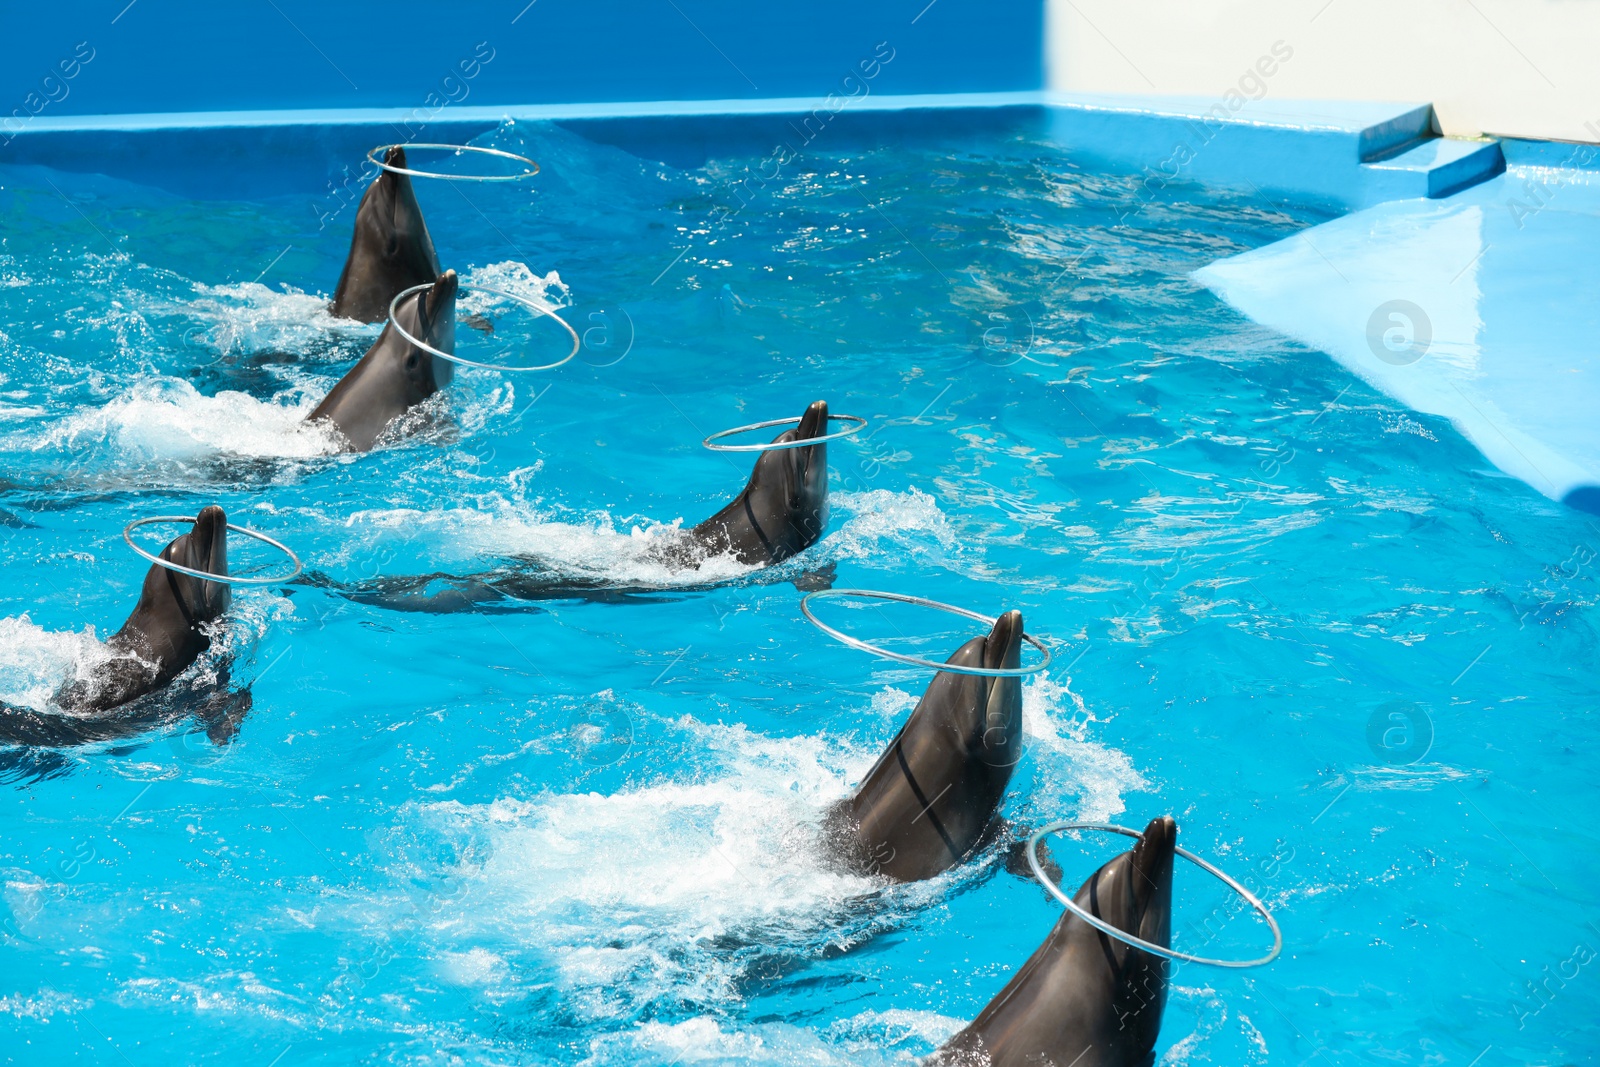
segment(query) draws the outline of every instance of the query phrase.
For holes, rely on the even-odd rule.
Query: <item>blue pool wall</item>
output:
[[[1600,165],[1595,146],[1490,137],[1448,137],[1430,100],[1298,100],[1241,92],[1236,82],[1200,96],[1058,91],[1045,83],[1045,4],[964,0],[840,0],[750,8],[723,0],[666,0],[651,4],[598,0],[512,0],[444,7],[401,0],[378,7],[320,7],[302,0],[216,7],[140,0],[10,10],[0,44],[0,163],[107,175],[199,199],[301,197],[308,237],[338,218],[372,177],[363,159],[375,144],[422,141],[465,142],[505,122],[549,121],[644,158],[691,169],[714,157],[758,157],[797,137],[818,159],[943,135],[960,152],[962,135],[1036,137],[1039,150],[1089,170],[1138,175],[1134,196],[1118,205],[1125,218],[1195,182],[1234,191],[1256,211],[1288,204],[1337,216],[1398,202],[1425,219],[1446,199],[1474,189],[1471,210],[1495,220],[1544,205]],[[1472,279],[1502,276],[1496,263],[1562,263],[1559,239],[1599,214],[1582,194],[1564,193],[1539,227],[1514,226],[1471,275],[1455,261],[1477,262],[1448,243],[1414,250],[1426,263]],[[1510,357],[1518,377],[1479,384],[1501,406],[1599,398],[1574,347],[1542,362]],[[1519,292],[1507,307],[1539,309],[1542,335],[1593,336],[1578,299],[1549,310],[1547,292],[1588,292],[1592,257],[1581,257],[1562,273],[1530,285],[1531,267],[1510,272]],[[1525,431],[1583,473],[1575,505],[1591,509],[1600,468],[1587,427],[1562,438],[1544,418]],[[1355,360],[1363,359],[1368,308],[1349,309],[1339,333],[1312,346],[1333,351],[1353,336]],[[1482,325],[1484,359],[1505,357],[1508,312]],[[1299,338],[1314,300],[1305,297],[1280,331]],[[1277,40],[1259,62],[1283,66],[1296,46]],[[1373,298],[1374,305],[1416,288],[1414,277]],[[728,175],[718,201],[731,204],[741,176]],[[1358,278],[1384,272],[1365,260]]]
[[[379,5],[332,5],[306,0],[216,4],[97,0],[86,4],[9,4],[0,38],[0,116],[22,109],[36,123],[78,116],[310,109],[426,109],[431,98],[455,106],[500,106],[662,100],[816,98],[836,89],[885,47],[895,52],[881,90],[898,94],[1034,91],[1043,88],[1043,4],[1037,0],[816,0],[752,5],[732,0],[510,0],[456,4],[395,0]],[[93,54],[64,80],[61,64],[72,70],[80,46]]]

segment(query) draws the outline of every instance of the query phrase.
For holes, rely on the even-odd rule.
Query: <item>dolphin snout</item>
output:
[[[448,309],[453,312],[459,285],[459,279],[454,269],[447,269],[437,279],[429,293],[428,301],[430,308]]]
[[[421,294],[418,309],[420,324],[431,333],[438,333],[448,326],[453,337],[455,306],[459,288],[459,279],[453,269],[448,269],[440,275],[429,290]]]
[[[227,518],[225,510],[215,504],[202,509],[197,516],[190,537],[199,565],[196,569],[202,569],[215,574],[227,574]]]
[[[1133,887],[1135,894],[1146,901],[1159,899],[1164,895],[1169,905],[1178,826],[1172,816],[1167,815],[1155,818],[1149,823],[1132,852],[1132,863],[1134,872]]]
[[[1024,629],[1023,617],[1020,611],[1013,609],[1002,614],[995,622],[985,643],[983,666],[989,669],[1014,669],[1020,665],[1020,651]]]
[[[204,508],[197,515],[192,529],[181,541],[186,543],[185,559],[178,560],[195,569],[218,575],[230,574],[227,559],[227,515],[220,506],[212,505]],[[198,593],[205,616],[214,617],[225,611],[231,600],[231,588],[225,583],[198,580]],[[174,542],[173,547],[177,547],[180,542]]]
[[[453,270],[447,270],[438,277],[429,290],[420,294],[416,307],[420,337],[436,348],[448,352],[454,352],[456,301],[459,289],[459,278]],[[449,382],[449,369],[436,367],[437,384],[442,387]]]
[[[807,439],[823,436],[828,433],[828,408],[826,400],[818,400],[809,405],[795,431],[795,439]]]
[[[227,517],[224,509],[217,505],[208,505],[197,514],[191,533],[194,542],[208,559],[219,549],[225,552],[227,529]]]

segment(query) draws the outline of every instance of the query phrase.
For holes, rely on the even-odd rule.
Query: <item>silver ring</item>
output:
[[[563,327],[572,338],[572,350],[562,359],[553,363],[535,366],[506,366],[472,361],[438,349],[412,336],[396,319],[396,310],[401,300],[409,295],[431,289],[434,283],[423,283],[404,290],[397,294],[391,302],[388,321],[402,338],[416,347],[435,356],[463,366],[511,373],[541,371],[560,367],[576,356],[581,346],[580,338],[571,325],[553,312],[525,297],[499,289],[458,283],[458,292],[467,290],[498,295],[522,304],[539,314],[552,318]]]
[[[830,414],[827,419],[845,421],[852,424],[845,429],[835,433],[795,441],[745,445],[728,445],[712,444],[718,439],[746,432],[782,425],[798,425],[805,416],[791,417],[764,421],[717,432],[703,439],[703,446],[713,451],[736,452],[760,452],[791,449],[847,437],[859,432],[867,426],[868,422],[864,417],[841,414]]]
[[[123,529],[124,540],[134,552],[151,563],[175,572],[201,579],[231,585],[273,585],[291,581],[301,573],[303,566],[296,554],[282,543],[262,533],[230,523],[226,524],[226,529],[260,541],[283,552],[294,564],[293,572],[283,577],[247,577],[216,574],[189,568],[161,558],[138,545],[133,539],[132,532],[138,527],[149,524],[169,522],[194,524],[198,519],[193,516],[156,516],[132,521]]]
[[[476,146],[432,143],[383,144],[374,148],[367,155],[367,160],[384,170],[413,177],[492,182],[514,181],[530,178],[539,173],[540,167],[536,162],[526,157],[502,150]],[[396,147],[406,149],[454,150],[460,152],[474,152],[514,160],[528,165],[529,170],[513,175],[454,175],[423,171],[393,166],[376,157],[380,154],[386,155],[388,150]]]
[[[1024,633],[1021,638],[1039,650],[1045,658],[1039,663],[1028,667],[1008,668],[964,667],[888,651],[834,629],[821,622],[811,611],[809,602],[815,598],[850,597],[888,600],[932,608],[972,619],[992,627],[998,619],[966,609],[925,598],[896,593],[859,589],[832,589],[814,591],[803,597],[799,607],[806,619],[825,633],[848,646],[894,661],[935,669],[942,672],[987,677],[1021,677],[1044,670],[1052,662],[1053,654],[1047,646],[1034,636]]]
[[[1076,830],[1090,830],[1112,832],[1139,839],[1144,836],[1138,831],[1110,824],[1058,822],[1044,827],[1032,835],[1027,846],[1027,857],[1035,877],[1053,895],[1080,918],[1100,931],[1131,946],[1165,958],[1225,968],[1240,969],[1265,965],[1277,958],[1283,946],[1281,930],[1270,912],[1256,896],[1234,879],[1204,859],[1181,847],[1174,845],[1175,852],[1219,879],[1246,900],[1266,921],[1274,936],[1274,944],[1269,953],[1258,959],[1243,961],[1206,958],[1166,948],[1127,933],[1089,913],[1077,904],[1043,871],[1037,855],[1038,843],[1048,834]]]

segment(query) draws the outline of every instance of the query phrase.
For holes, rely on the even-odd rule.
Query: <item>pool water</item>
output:
[[[353,205],[321,231],[304,195],[204,201],[102,176],[0,167],[1,700],[34,705],[130,611],[145,569],[120,540],[130,519],[215,504],[299,551],[318,583],[238,592],[226,637],[195,669],[201,680],[228,660],[254,706],[227,745],[190,722],[117,744],[0,754],[6,832],[0,842],[0,1043],[8,1062],[303,1064],[906,1064],[929,1052],[976,1014],[1047,933],[1061,908],[992,854],[928,883],[896,887],[836,872],[814,844],[821,813],[862,775],[914,704],[930,675],[834,644],[800,617],[798,588],[822,581],[924,595],[990,613],[1017,607],[1056,657],[1024,690],[1029,743],[1004,811],[1017,824],[1177,816],[1181,840],[1259,892],[1284,927],[1284,956],[1256,971],[1177,968],[1157,1053],[1162,1064],[1577,1064],[1600,1058],[1595,607],[1600,528],[1496,471],[1443,420],[1406,412],[1318,354],[1243,320],[1189,277],[1208,262],[1294,234],[1327,216],[1244,192],[1175,184],[1156,195],[1010,118],[989,131],[815,144],[742,203],[727,187],[770,153],[736,137],[684,168],[554,125],[507,124],[476,142],[533,155],[545,170],[531,185],[417,185],[444,265],[563,308],[588,343],[560,371],[522,377],[467,370],[376,452],[351,457],[301,420],[378,332],[324,313],[347,248]],[[701,449],[706,433],[800,412],[818,397],[872,426],[830,449],[833,519],[821,543],[769,573],[714,559],[698,572],[666,570],[650,547],[716,510],[743,485],[750,459]],[[665,591],[435,614],[349,601],[332,583],[514,566]],[[1178,870],[1174,947],[1243,959],[1265,951],[1266,931],[1194,868]],[[929,611],[824,605],[829,622],[899,650],[943,658],[976,627]],[[1071,889],[1121,846],[1109,838],[1055,843]],[[538,357],[560,345],[547,323],[506,326]],[[277,562],[235,539],[234,568]]]

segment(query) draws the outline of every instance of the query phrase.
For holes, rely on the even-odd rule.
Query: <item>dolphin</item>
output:
[[[743,491],[729,504],[663,548],[649,552],[650,558],[677,568],[692,568],[712,556],[730,554],[749,566],[769,566],[784,561],[819,540],[828,520],[826,443],[762,452]],[[652,598],[654,594],[681,595],[710,588],[710,583],[655,585],[559,572],[541,559],[518,556],[488,572],[465,576],[442,573],[380,577],[347,585],[313,571],[302,582],[327,588],[356,601],[398,610],[442,614],[466,611],[493,611],[521,602],[568,599],[611,601]],[[798,425],[773,439],[778,443],[813,438],[827,433],[827,403],[819,400],[809,406]],[[831,563],[791,579],[802,589],[828,588],[834,579]]]
[[[1151,1067],[1167,993],[1167,960],[1105,935],[1068,910],[1036,951],[975,1020],[925,1062],[926,1067],[1019,1067],[1049,1064],[1066,1067]],[[1177,824],[1169,815],[1152,820],[1135,847],[1106,863],[1080,887],[1073,899],[1083,909],[1120,930],[1162,947],[1169,946]]]
[[[52,709],[43,711],[0,704],[0,741],[24,745],[63,745],[126,735],[150,725],[150,708],[135,714],[118,714],[118,710],[168,686],[211,646],[210,626],[226,612],[232,599],[229,584],[197,578],[153,564],[146,573],[138,603],[121,628],[104,642],[109,657],[93,666],[89,676],[65,683],[51,699]],[[191,529],[164,546],[159,557],[194,570],[227,575],[227,516],[221,507],[208,506],[198,514]]]
[[[371,323],[385,320],[394,297],[406,288],[435,282],[441,273],[436,251],[413,190],[409,176],[384,169],[365,191],[357,212],[350,249],[329,309],[333,315]],[[384,161],[390,166],[405,168],[407,159],[402,146],[391,146]]]
[[[405,299],[395,311],[395,321],[388,323],[375,343],[308,416],[307,422],[327,418],[341,431],[353,451],[368,451],[391,421],[450,383],[454,364],[425,351],[401,337],[395,326],[398,321],[411,335],[444,352],[454,353],[455,309],[458,280],[454,270],[447,270],[427,289]]]
[[[760,453],[745,488],[732,502],[688,531],[688,542],[702,558],[730,553],[747,566],[772,566],[800,552],[819,540],[828,520],[827,444],[820,443]],[[820,399],[810,404],[796,427],[776,435],[772,444],[821,437],[828,433],[828,405]],[[687,556],[681,543],[670,555],[678,561]]]
[[[941,672],[933,678],[913,713],[853,793],[830,809],[823,821],[825,838],[848,866],[862,874],[883,875],[900,882],[931,878],[959,863],[987,843],[1001,827],[997,814],[1023,746],[1021,680],[1017,677],[991,677]],[[994,669],[1017,668],[1024,625],[1020,611],[1011,610],[998,617],[987,636],[971,638],[945,661],[951,665]]]

